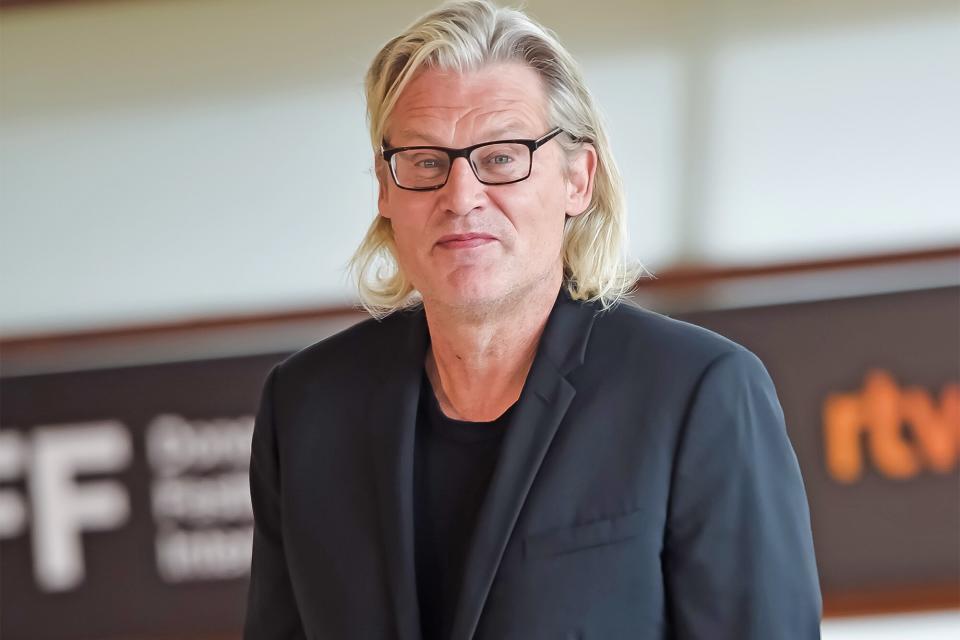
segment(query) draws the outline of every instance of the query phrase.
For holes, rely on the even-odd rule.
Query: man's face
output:
[[[562,272],[561,248],[565,216],[580,214],[589,204],[596,155],[589,145],[569,163],[556,140],[548,142],[534,153],[529,179],[508,185],[484,185],[477,179],[465,158],[454,160],[447,183],[436,191],[409,191],[396,187],[383,160],[378,160],[379,213],[391,221],[400,266],[426,300],[461,308],[485,307],[552,282],[559,283]],[[458,148],[500,139],[536,139],[554,127],[546,118],[546,102],[539,75],[525,64],[511,63],[487,66],[479,71],[463,74],[426,69],[415,76],[402,93],[386,125],[385,138],[390,146],[434,145]]]

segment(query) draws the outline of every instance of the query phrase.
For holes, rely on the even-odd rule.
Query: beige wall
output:
[[[0,336],[255,310],[342,303],[352,297],[341,267],[374,213],[370,155],[364,129],[360,76],[378,46],[433,2],[366,2],[362,3],[114,0],[30,5],[0,12]],[[615,149],[626,178],[631,212],[631,253],[655,270],[681,260],[742,263],[930,246],[960,241],[958,174],[960,15],[955,2],[866,2],[617,2],[528,2],[528,10],[558,33],[580,59],[610,123]]]

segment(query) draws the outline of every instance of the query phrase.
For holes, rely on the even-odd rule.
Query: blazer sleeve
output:
[[[748,350],[740,348],[717,357],[706,369],[688,407],[674,463],[662,560],[670,616],[676,639],[819,639],[822,607],[808,506],[798,462],[787,435],[784,418],[772,381],[760,360]]]
[[[254,521],[254,527],[251,568],[243,635],[244,640],[289,640],[305,638],[298,609],[295,601],[283,546],[278,450],[274,425],[273,392],[279,365],[275,365],[268,375],[263,387],[252,438],[249,479]]]

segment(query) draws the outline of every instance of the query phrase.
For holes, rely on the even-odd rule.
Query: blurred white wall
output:
[[[953,611],[943,611],[856,617],[824,620],[821,627],[821,640],[954,640],[960,636],[960,613]]]
[[[55,3],[3,10],[0,16],[0,334],[6,336],[231,313],[344,303],[353,298],[342,268],[376,211],[362,99],[362,73],[379,46],[434,2],[387,3],[245,2],[234,0],[117,0],[110,2]],[[654,270],[680,260],[743,263],[925,247],[960,242],[960,123],[960,13],[955,2],[847,0],[775,3],[756,0],[675,3],[599,0],[588,3],[530,1],[528,11],[556,30],[580,60],[608,119],[631,206],[631,253]]]

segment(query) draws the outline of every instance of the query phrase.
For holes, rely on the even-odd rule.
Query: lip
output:
[[[455,249],[470,248],[479,246],[498,240],[495,236],[485,233],[468,233],[464,234],[449,234],[441,237],[437,242],[437,246],[444,248]]]

